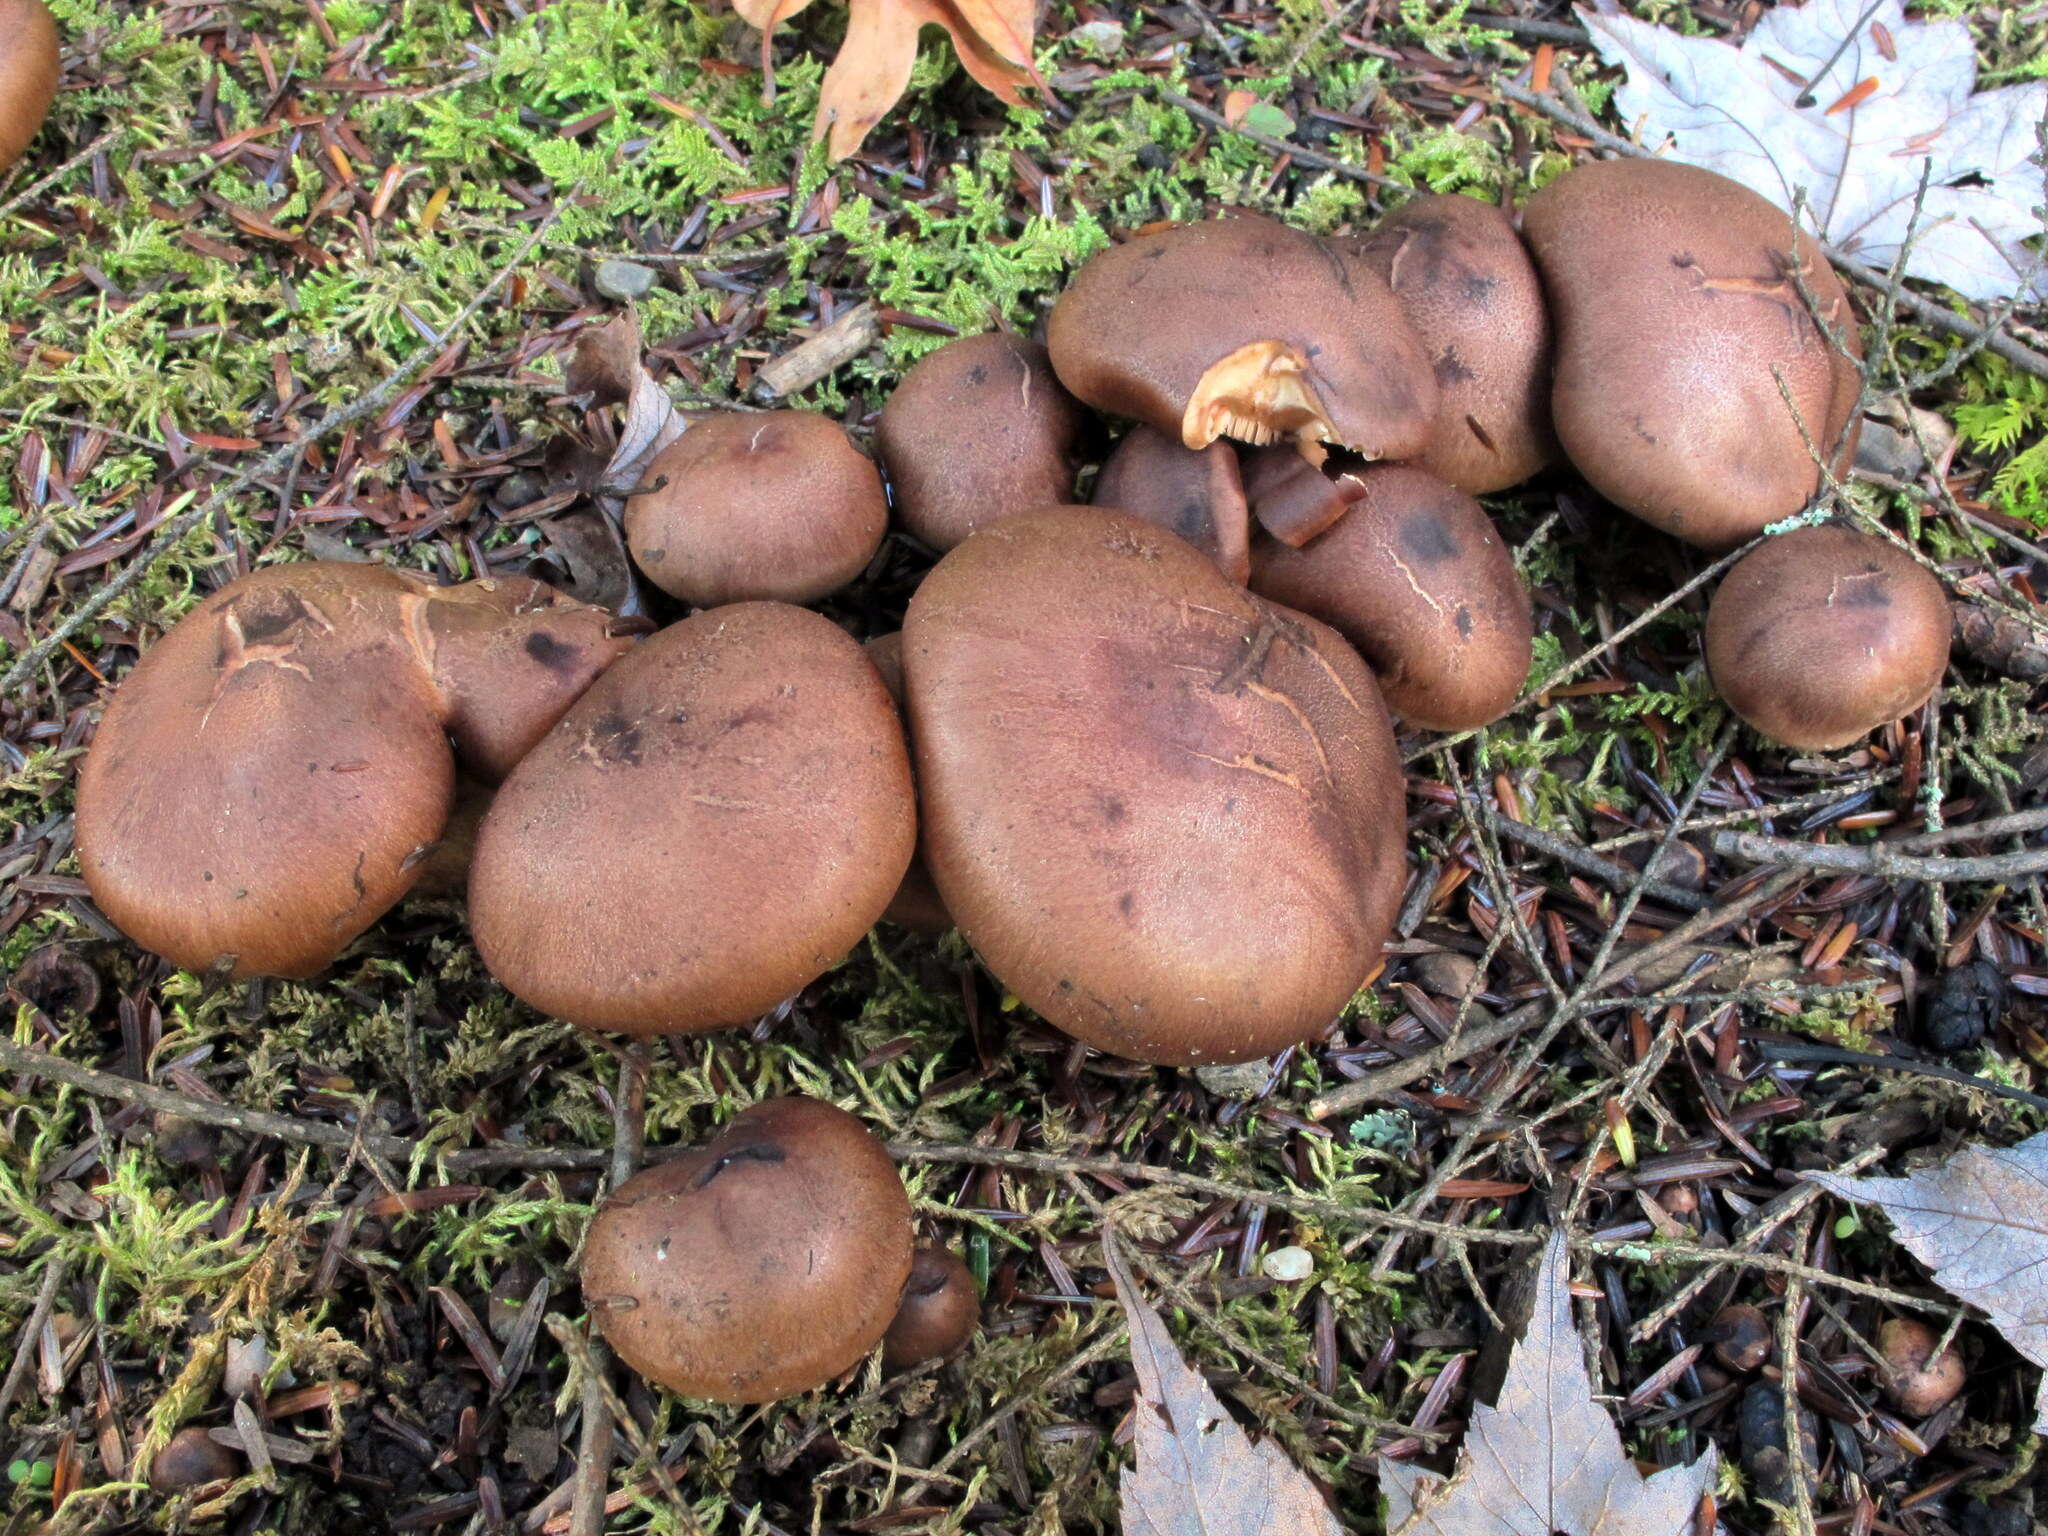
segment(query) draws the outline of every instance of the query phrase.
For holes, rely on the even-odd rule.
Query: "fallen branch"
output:
[[[1800,1042],[1752,1041],[1764,1059],[1793,1063],[1845,1065],[1929,1077],[1981,1090],[2041,1110],[2048,1110],[2048,1097],[1964,1072],[1939,1064]]]
[[[1818,844],[1741,832],[1725,831],[1712,834],[1711,845],[1716,854],[1758,865],[1839,873],[1872,874],[1899,880],[2008,882],[2048,871],[2048,848],[2036,848],[2014,853],[1968,857],[1925,856],[1898,852],[1896,846],[1880,843],[1865,845]]]
[[[1566,838],[1526,824],[1488,809],[1486,813],[1487,825],[1495,834],[1537,851],[1585,875],[1623,889],[1639,884],[1644,895],[1692,913],[1710,904],[1702,894],[1655,877],[1647,877],[1632,866],[1608,858]]]

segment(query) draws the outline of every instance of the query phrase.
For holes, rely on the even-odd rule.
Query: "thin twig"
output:
[[[1214,128],[1239,136],[1276,154],[1290,157],[1295,162],[1382,188],[1412,195],[1415,189],[1402,183],[1302,146],[1268,136],[1229,122],[1222,114],[1162,85],[1154,87],[1155,93],[1163,100]]]
[[[1550,857],[1580,873],[1624,889],[1641,878],[1641,872],[1631,866],[1606,858],[1571,840],[1505,816],[1488,805],[1485,814],[1487,824],[1496,834]],[[1697,892],[1655,877],[1642,879],[1643,893],[1659,901],[1686,911],[1698,911],[1708,905],[1708,899]]]
[[[13,214],[39,193],[52,185],[78,166],[91,158],[126,130],[122,126],[106,130],[45,175],[0,205],[0,219],[5,219]]]
[[[1970,857],[1921,856],[1897,852],[1894,845],[1879,843],[1859,846],[1811,843],[1736,831],[1715,832],[1710,840],[1714,853],[1756,865],[1872,875],[1894,880],[2003,882],[2048,871],[2048,848],[2035,848],[2013,853]]]
[[[2048,1110],[2048,1097],[1939,1064],[1800,1042],[1752,1041],[1763,1058],[1782,1062],[1844,1065],[1933,1078],[1973,1088],[2041,1110]]]
[[[15,1356],[10,1365],[4,1384],[0,1384],[0,1424],[4,1424],[16,1396],[27,1377],[31,1362],[36,1356],[36,1340],[52,1314],[57,1294],[67,1275],[67,1260],[51,1255],[34,1307],[20,1334]]]

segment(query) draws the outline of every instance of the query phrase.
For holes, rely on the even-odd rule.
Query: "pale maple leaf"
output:
[[[1388,1500],[1387,1531],[1407,1536],[1688,1536],[1716,1479],[1712,1449],[1692,1464],[1667,1468],[1645,1478],[1625,1453],[1615,1424],[1594,1401],[1581,1341],[1571,1321],[1567,1244],[1558,1232],[1543,1251],[1528,1329],[1514,1347],[1496,1403],[1476,1405],[1455,1473],[1448,1483],[1419,1467],[1381,1459],[1381,1481]]]
[[[915,62],[918,34],[926,24],[944,28],[967,74],[1009,106],[1022,106],[1021,85],[1040,82],[1031,52],[1036,9],[1033,0],[850,0],[846,38],[822,82],[812,138],[828,138],[828,156],[835,162],[857,151],[868,133],[903,95]],[[812,0],[733,0],[738,15],[763,33],[763,70],[773,90],[768,51],[772,29],[805,9]]]
[[[1124,1536],[1343,1536],[1342,1529],[1319,1490],[1271,1439],[1255,1444],[1218,1401],[1200,1374],[1185,1364],[1161,1318],[1144,1299],[1108,1227],[1102,1236],[1105,1261],[1126,1314],[1139,1393],[1135,1407],[1135,1467],[1123,1471],[1119,1495]]]
[[[1897,1240],[1932,1270],[1936,1281],[1956,1297],[1983,1310],[2000,1333],[2027,1359],[2048,1367],[2048,1133],[2003,1150],[1969,1144],[1941,1164],[1898,1178],[1854,1178],[1832,1173],[1807,1173],[1806,1178],[1846,1200],[1877,1203],[1889,1216]],[[2036,1432],[2048,1435],[2048,1380],[2044,1380],[2037,1402]]]
[[[1963,21],[1908,21],[1898,0],[1811,0],[1769,9],[1739,46],[1711,38],[1692,38],[1619,14],[1578,13],[1604,60],[1627,73],[1615,96],[1616,109],[1646,145],[1736,180],[1789,211],[1803,188],[1813,229],[1842,251],[1880,270],[1889,266],[1907,235],[1924,166],[1929,186],[1905,271],[1982,301],[2014,296],[2031,265],[2023,240],[2042,234],[2043,181],[2035,129],[2048,114],[2048,82],[2034,81],[1975,94],[1976,56],[1970,29]],[[2033,293],[2048,295],[2048,284],[2034,268]]]

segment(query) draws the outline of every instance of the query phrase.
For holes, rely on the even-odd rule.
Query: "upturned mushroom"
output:
[[[1462,195],[1424,195],[1402,205],[1361,242],[1367,260],[1388,282],[1404,314],[1431,354],[1441,399],[1420,465],[1467,493],[1484,494],[1517,485],[1557,460],[1559,453],[1550,419],[1551,325],[1542,287],[1531,259],[1509,217],[1496,206]]]
[[[363,564],[314,563],[263,568],[213,593],[150,648],[112,696],[79,776],[76,827],[81,870],[98,907],[133,940],[191,971],[224,966],[235,976],[306,977],[319,972],[409,890],[446,827],[458,761],[486,780],[503,773],[632,642],[630,627],[526,578],[496,578],[443,589],[410,572]]]
[[[990,332],[950,341],[922,358],[908,370],[883,408],[876,425],[876,450],[888,471],[898,515],[907,530],[934,550],[948,551],[978,527],[1008,513],[1071,500],[1089,418],[1086,411],[1059,383],[1043,345],[1008,333]]]
[[[1099,472],[1090,498],[1095,506],[1115,508],[1175,533],[1209,557],[1229,580],[1243,586],[1250,572],[1248,505],[1235,447],[1221,439],[1197,451],[1141,422],[1121,440]],[[1291,449],[1278,450],[1303,463]]]
[[[898,1308],[883,1338],[883,1362],[885,1369],[898,1370],[954,1355],[970,1341],[980,1321],[980,1299],[972,1273],[956,1254],[943,1246],[924,1244],[916,1248]]]
[[[1320,465],[1312,464],[1282,445],[1248,451],[1241,459],[1246,493],[1255,522],[1270,536],[1291,547],[1303,547],[1335,525],[1365,494],[1358,473],[1365,463],[1353,454],[1331,455]]]
[[[1539,190],[1526,205],[1522,226],[1548,293],[1557,345],[1552,420],[1570,462],[1611,502],[1691,544],[1714,550],[1730,548],[1801,509],[1820,484],[1813,451],[1851,455],[1854,440],[1841,441],[1859,390],[1857,323],[1838,277],[1803,230],[1794,241],[1792,218],[1758,194],[1710,171],[1663,160],[1622,159],[1582,164]],[[1837,350],[1808,309],[1801,285],[1850,355]]]
[[[736,1404],[767,1403],[824,1385],[857,1364],[884,1338],[912,1265],[912,1210],[894,1165],[881,1143],[854,1117],[820,1100],[792,1097],[767,1100],[739,1114],[722,1133],[699,1149],[633,1176],[599,1206],[586,1239],[579,1272],[584,1296],[598,1329],[621,1358],[644,1377],[683,1396]]]
[[[40,129],[55,98],[61,70],[59,34],[52,14],[42,0],[0,0],[0,173],[11,167],[26,151]]]
[[[657,633],[594,685],[503,784],[482,824],[469,879],[469,913],[478,951],[499,982],[539,1010],[587,1027],[644,1035],[708,1030],[753,1020],[836,964],[881,915],[904,876],[916,839],[911,770],[895,705],[859,644],[821,615],[782,604],[748,603],[709,610]]]
[[[1326,1029],[1374,968],[1405,879],[1403,782],[1385,710],[1370,672],[1333,630],[1240,590],[1190,545],[1142,520],[1104,508],[1055,507],[1006,519],[978,532],[938,564],[909,603],[903,659],[933,875],[952,915],[992,971],[1013,994],[1066,1033],[1107,1052],[1163,1065],[1232,1062],[1267,1054]]]
[[[1709,603],[1704,653],[1713,684],[1730,707],[1757,732],[1785,745],[1806,750],[1835,750],[1924,705],[1941,681],[1948,657],[1952,623],[1950,606],[1939,580],[1892,544],[1840,524],[1826,524],[1785,533],[1759,546],[1730,569]]]
[[[647,577],[669,594],[700,608],[763,599],[799,604],[816,601],[855,579],[872,559],[886,531],[887,502],[879,473],[837,422],[815,412],[784,410],[758,413],[725,412],[696,423],[653,459],[644,477],[652,488],[629,499],[623,524],[633,561]]]
[[[1533,632],[1527,591],[1489,516],[1475,500],[1425,470],[1405,465],[1367,465],[1355,473],[1358,501],[1336,525],[1298,550],[1276,540],[1261,540],[1254,552],[1253,591],[1332,625],[1359,650],[1376,675],[1389,708],[1416,727],[1445,731],[1475,728],[1498,718],[1513,705],[1530,666]]]
[[[918,933],[933,937],[948,932],[954,926],[924,860],[921,841],[897,890],[884,911],[883,918]],[[900,632],[891,632],[865,641],[865,650],[900,713],[905,709]],[[912,752],[913,778],[915,765]]]
[[[1226,435],[1256,445],[1289,441],[1318,463],[1327,444],[1346,447],[1369,458],[1406,458],[1426,448],[1439,398],[1427,351],[1402,315],[1393,294],[1353,243],[1323,239],[1263,217],[1247,215],[1176,226],[1110,247],[1087,260],[1058,301],[1049,320],[1048,347],[1059,379],[1077,398],[1101,411],[1137,419],[1197,450]]]

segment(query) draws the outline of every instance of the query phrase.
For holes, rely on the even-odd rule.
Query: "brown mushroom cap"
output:
[[[1188,449],[1178,440],[1140,423],[1124,437],[1101,468],[1090,498],[1095,506],[1116,508],[1173,532],[1210,557],[1227,578],[1242,586],[1250,572],[1248,506],[1236,449],[1222,439],[1198,450]],[[1290,448],[1278,450],[1305,464]]]
[[[1573,465],[1610,501],[1702,549],[1728,549],[1802,508],[1820,483],[1798,423],[1823,452],[1837,441],[1858,394],[1858,373],[1815,326],[1794,280],[1795,265],[1821,312],[1860,358],[1855,317],[1833,269],[1802,231],[1794,260],[1791,217],[1757,194],[1713,172],[1669,161],[1630,159],[1582,164],[1544,187],[1527,203],[1522,226],[1549,295],[1557,345],[1551,417]]]
[[[1321,443],[1339,444],[1372,458],[1407,458],[1425,448],[1438,404],[1427,350],[1407,324],[1391,291],[1352,243],[1326,240],[1258,216],[1238,216],[1178,226],[1103,250],[1085,262],[1053,309],[1048,331],[1051,360],[1061,380],[1080,400],[1102,411],[1135,418],[1197,450],[1224,435],[1256,444],[1293,440],[1314,460]]]
[[[173,1494],[227,1480],[238,1475],[242,1461],[232,1451],[212,1440],[207,1430],[198,1426],[188,1426],[175,1432],[151,1461],[148,1478],[151,1488],[161,1494]]]
[[[814,602],[856,578],[873,557],[886,530],[887,503],[879,473],[836,422],[813,411],[716,414],[692,426],[653,460],[645,474],[647,484],[668,483],[628,501],[624,528],[634,562],[657,586],[699,608],[749,601]]]
[[[895,1312],[912,1259],[912,1209],[887,1151],[858,1119],[823,1101],[793,1097],[768,1100],[743,1112],[706,1146],[632,1177],[601,1205],[587,1234],[580,1279],[592,1317],[612,1348],[640,1375],[681,1395],[728,1403],[766,1403],[823,1385],[856,1365],[882,1338]]]
[[[897,1311],[883,1338],[883,1366],[889,1370],[899,1370],[956,1354],[972,1337],[980,1321],[980,1298],[974,1279],[964,1262],[949,1248],[929,1244],[917,1246]]]
[[[1951,609],[1938,579],[1893,545],[1843,525],[1825,525],[1794,530],[1761,545],[1731,568],[1709,603],[1704,654],[1714,685],[1731,708],[1758,733],[1791,747],[1812,750],[1837,749],[1922,706],[1940,683],[1949,653]]]
[[[926,816],[927,858],[949,910],[997,978],[1048,1021],[1096,1048],[1148,1062],[1179,1065],[1252,1059],[1308,1037],[1331,1023],[1375,965],[1405,878],[1403,785],[1384,706],[1368,670],[1334,631],[1237,589],[1191,546],[1147,522],[1105,508],[1055,507],[1006,519],[974,535],[932,570],[908,606],[903,657]]]
[[[954,926],[924,861],[921,839],[897,891],[882,915],[886,920],[928,936],[944,934]],[[900,632],[891,632],[866,641],[864,647],[901,715],[904,703]],[[915,765],[912,751],[913,779]]]
[[[58,28],[43,0],[0,0],[0,173],[20,159],[40,129],[55,98],[61,67]]]
[[[1361,497],[1345,519],[1301,549],[1265,539],[1256,547],[1253,591],[1329,623],[1355,645],[1374,671],[1390,709],[1413,725],[1432,730],[1464,730],[1488,723],[1511,708],[1527,675],[1533,650],[1529,598],[1510,553],[1480,504],[1423,469],[1402,465],[1369,465],[1355,474]]]
[[[1412,327],[1431,353],[1441,400],[1421,465],[1471,495],[1484,494],[1519,484],[1561,457],[1550,421],[1551,327],[1543,290],[1527,250],[1510,220],[1498,207],[1463,195],[1424,195],[1401,206],[1361,242],[1367,260],[1388,282]]]
[[[1968,1376],[1961,1355],[1952,1346],[1936,1354],[1940,1336],[1935,1329],[1917,1319],[1893,1318],[1880,1325],[1877,1343],[1886,1370],[1880,1387],[1893,1407],[1909,1418],[1922,1419],[1947,1405],[1963,1387]]]
[[[1302,547],[1335,525],[1364,494],[1357,472],[1365,463],[1354,455],[1332,455],[1318,467],[1281,445],[1252,450],[1243,456],[1244,485],[1255,520],[1265,532],[1289,546]]]
[[[950,341],[923,357],[905,374],[876,423],[876,449],[889,473],[898,515],[910,533],[939,552],[951,549],[979,526],[1009,513],[1070,500],[1088,413],[1059,383],[1043,345],[1007,333],[990,332]]]
[[[706,1030],[748,1021],[776,1005],[839,961],[879,917],[904,876],[916,840],[914,793],[902,729],[886,688],[858,644],[822,616],[783,604],[753,603],[710,610],[657,633],[598,682],[505,781],[482,825],[468,883],[471,925],[480,954],[499,981],[536,1008],[579,1024],[641,1035]]]
[[[449,813],[458,751],[484,774],[502,767],[516,747],[539,736],[595,674],[632,643],[603,611],[566,600],[523,578],[441,589],[408,572],[362,564],[314,563],[261,569],[214,593],[163,636],[115,691],[79,776],[76,831],[82,872],[100,909],[135,941],[193,971],[232,959],[233,975],[312,976],[411,888]]]

